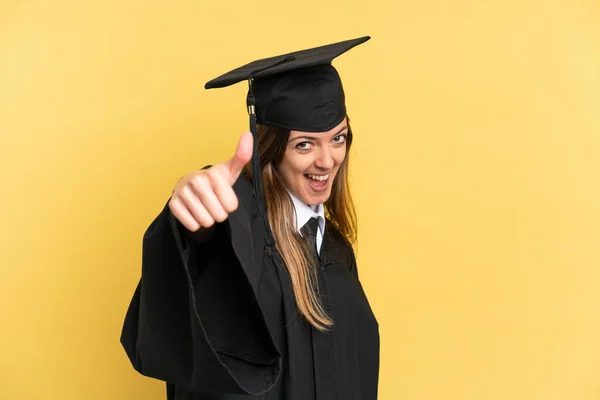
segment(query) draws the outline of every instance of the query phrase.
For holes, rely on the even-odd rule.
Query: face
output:
[[[283,158],[277,169],[284,184],[291,193],[309,205],[317,205],[325,202],[330,198],[333,182],[346,155],[348,128],[346,119],[330,131],[317,133],[311,132],[291,131]]]

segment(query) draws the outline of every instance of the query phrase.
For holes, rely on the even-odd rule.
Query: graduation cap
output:
[[[292,130],[311,132],[321,132],[330,130],[342,122],[346,115],[345,97],[340,76],[331,63],[334,58],[369,40],[369,35],[358,38],[254,61],[226,73],[206,83],[204,89],[222,88],[247,80],[249,87],[247,98],[248,112],[250,116],[250,130],[254,138],[254,146],[252,160],[253,185],[258,204],[258,209],[265,225],[267,243],[270,247],[274,246],[274,240],[265,213],[258,153],[258,141],[256,135],[256,123]]]

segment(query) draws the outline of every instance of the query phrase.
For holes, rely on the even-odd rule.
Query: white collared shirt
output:
[[[293,202],[295,209],[295,213],[296,231],[299,232],[302,227],[313,217],[318,218],[318,227],[316,241],[318,254],[320,254],[320,250],[323,238],[325,227],[325,221],[324,208],[323,204],[312,206],[308,205],[288,191],[289,194]]]

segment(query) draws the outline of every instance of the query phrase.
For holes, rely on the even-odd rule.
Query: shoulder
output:
[[[337,227],[329,218],[326,218],[326,229],[327,231],[328,229],[331,240],[339,244],[340,245],[351,249],[351,245],[350,244]]]
[[[326,219],[326,236],[328,236],[329,246],[328,256],[333,257],[332,261],[340,262],[349,267],[352,267],[355,263],[355,259],[354,250],[351,244],[333,223],[330,219]]]

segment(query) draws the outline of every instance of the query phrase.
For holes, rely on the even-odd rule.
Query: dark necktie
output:
[[[317,240],[318,219],[312,216],[309,221],[305,224],[303,228],[302,228],[307,235],[310,248],[316,258],[318,258],[317,245]]]

